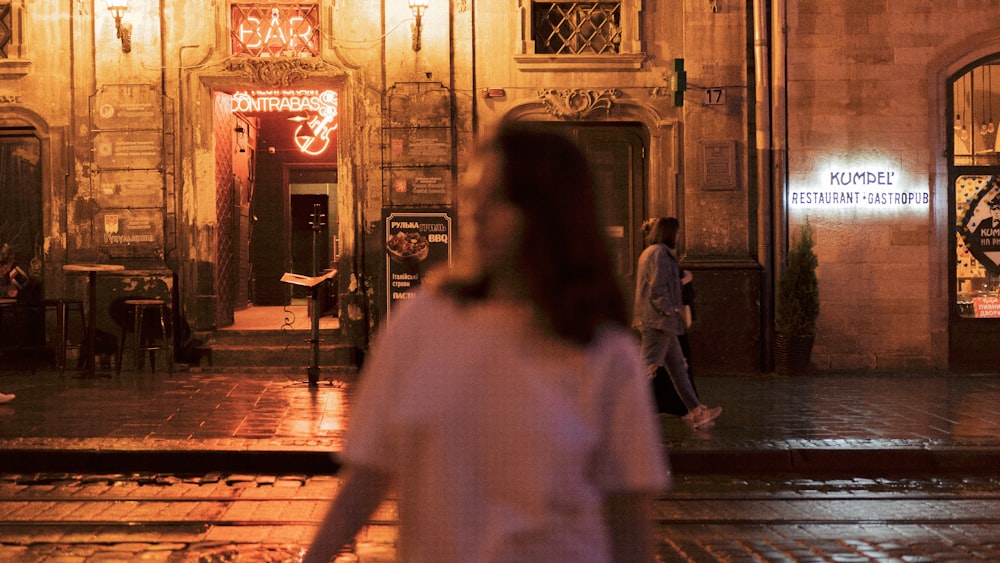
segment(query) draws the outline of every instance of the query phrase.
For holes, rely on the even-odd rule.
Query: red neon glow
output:
[[[294,134],[294,140],[300,151],[306,154],[317,155],[326,151],[331,141],[331,134],[338,128],[338,93],[332,90],[273,90],[267,91],[235,92],[232,98],[232,111],[238,113],[284,112],[304,114],[289,119],[300,122]]]

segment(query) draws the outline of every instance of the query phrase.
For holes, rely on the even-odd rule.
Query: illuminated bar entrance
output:
[[[307,319],[305,291],[280,281],[285,271],[311,276],[337,267],[339,214],[337,191],[338,92],[333,89],[241,90],[229,93],[216,91],[216,147],[218,239],[218,326],[241,325],[247,317],[254,319],[249,329],[303,328],[299,325]],[[327,283],[329,289],[320,293],[321,325],[326,328],[336,327],[336,283]]]

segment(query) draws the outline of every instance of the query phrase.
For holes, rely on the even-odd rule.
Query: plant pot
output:
[[[775,343],[775,370],[780,375],[805,375],[809,372],[811,353],[815,339],[815,334],[789,335],[777,333]]]

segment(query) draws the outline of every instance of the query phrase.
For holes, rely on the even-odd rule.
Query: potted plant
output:
[[[818,259],[814,251],[813,227],[806,221],[800,228],[796,239],[788,252],[784,272],[779,284],[777,297],[776,312],[775,364],[777,373],[785,375],[806,373],[809,368],[811,353],[815,337],[815,328],[820,309],[818,279],[816,273]]]

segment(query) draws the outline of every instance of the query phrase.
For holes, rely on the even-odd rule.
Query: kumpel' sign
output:
[[[895,170],[891,169],[843,167],[845,168],[832,168],[822,173],[820,182],[814,187],[791,189],[788,195],[789,206],[828,208],[881,209],[904,208],[924,208],[929,206],[930,202],[929,190],[908,188],[900,182],[900,174]]]
[[[1000,176],[994,175],[982,183],[966,208],[965,214],[959,218],[958,231],[964,240],[969,251],[985,269],[995,275],[1000,273]]]

